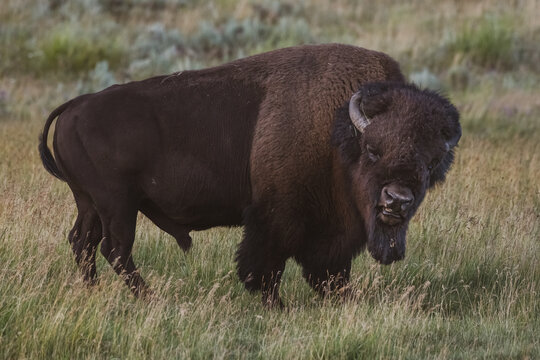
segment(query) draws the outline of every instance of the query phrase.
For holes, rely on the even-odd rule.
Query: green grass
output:
[[[12,71],[19,67],[24,66],[28,63],[28,42],[31,37],[31,31],[20,24],[0,24],[0,59],[2,59],[0,63],[0,74],[3,75]]]
[[[516,41],[515,28],[508,20],[496,18],[492,16],[486,16],[479,19],[472,20],[463,26],[449,45],[450,49],[454,54],[454,56],[465,56],[472,62],[477,65],[489,68],[509,68],[516,64],[517,60],[515,56],[514,47]]]
[[[483,15],[473,3],[441,1],[441,13],[435,13],[421,2],[402,4],[319,0],[288,5],[271,1],[219,1],[210,4],[194,1],[162,1],[158,7],[147,6],[148,2],[130,2],[126,8],[116,8],[113,1],[79,1],[37,6],[29,1],[10,1],[0,8],[0,281],[0,359],[220,358],[381,359],[540,359],[540,308],[538,300],[540,289],[540,123],[539,76],[523,53],[538,56],[537,48],[522,47],[533,42],[540,26],[534,14],[535,1],[525,1],[519,9],[482,1]],[[98,255],[99,284],[89,289],[81,280],[66,237],[75,219],[75,205],[68,187],[45,172],[37,155],[37,138],[51,109],[84,91],[95,91],[115,80],[124,81],[157,72],[212,65],[234,57],[284,45],[313,41],[342,41],[385,51],[400,60],[406,73],[426,69],[439,80],[462,114],[463,137],[446,183],[429,193],[410,226],[406,259],[390,266],[380,266],[365,252],[354,261],[351,283],[354,297],[346,302],[318,297],[302,279],[300,267],[288,261],[281,292],[288,311],[267,311],[260,304],[259,295],[244,291],[235,274],[234,253],[242,237],[242,229],[217,229],[193,233],[194,247],[185,255],[169,237],[140,215],[134,251],[135,261],[157,296],[150,301],[135,300],[105,260]],[[467,81],[452,79],[457,70]],[[453,43],[444,34],[458,34]],[[200,30],[204,20],[208,31]],[[43,62],[48,50],[51,59]]]
[[[89,34],[80,30],[76,24],[66,24],[53,29],[43,38],[38,41],[37,49],[33,56],[32,68],[37,72],[56,72],[60,69],[69,73],[78,73],[91,70],[101,61],[107,61],[114,68],[121,64],[126,51],[123,44],[120,39],[116,39],[110,33],[95,31],[94,34]]]

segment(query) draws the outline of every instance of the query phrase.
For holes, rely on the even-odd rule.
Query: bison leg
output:
[[[84,194],[73,190],[78,210],[78,216],[74,226],[70,232],[68,238],[75,256],[76,263],[82,271],[84,280],[89,283],[94,283],[96,276],[96,266],[95,259],[97,247],[102,238],[102,228],[100,219],[89,197]]]
[[[351,260],[349,259],[332,263],[324,261],[324,255],[322,256],[313,256],[297,259],[303,268],[303,275],[306,280],[315,291],[324,296],[332,294],[346,295],[347,286],[349,279],[351,264]]]
[[[135,296],[144,295],[148,293],[146,285],[136,268],[131,254],[134,241],[136,223],[137,207],[130,204],[130,201],[122,201],[112,197],[106,200],[105,206],[98,206],[98,210],[103,226],[103,232],[104,238],[100,248],[101,252],[114,269],[123,279]]]
[[[265,307],[272,307],[276,306],[283,307],[279,294],[279,288],[287,257],[270,238],[271,233],[252,209],[245,212],[244,220],[245,224],[244,238],[239,247],[236,254],[237,267],[239,277],[249,291],[262,290],[262,302]]]
[[[173,220],[168,217],[161,211],[154,206],[150,204],[144,204],[140,209],[142,213],[152,221],[156,225],[161,229],[169,234],[174,237],[181,249],[185,251],[189,250],[192,244],[192,240],[189,234],[189,229],[184,226],[177,223]]]

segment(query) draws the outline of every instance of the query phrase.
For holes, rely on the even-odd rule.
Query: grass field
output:
[[[192,358],[443,359],[540,359],[540,71],[540,4],[534,0],[507,2],[487,1],[413,1],[409,2],[324,0],[291,2],[257,1],[134,0],[125,2],[110,0],[35,1],[3,0],[0,15],[0,358],[93,359]],[[299,267],[292,260],[287,266],[281,291],[288,311],[267,311],[260,306],[259,295],[246,292],[235,274],[234,253],[243,229],[214,229],[193,234],[193,249],[185,255],[172,239],[140,216],[133,257],[158,297],[149,302],[136,300],[102,257],[98,259],[99,284],[90,288],[81,281],[66,238],[76,216],[73,198],[66,184],[54,179],[43,169],[37,151],[37,139],[48,113],[62,102],[81,93],[98,90],[111,84],[173,71],[205,67],[266,50],[299,43],[343,42],[385,51],[401,62],[403,71],[420,85],[443,89],[461,111],[463,132],[455,163],[445,184],[429,194],[410,225],[406,260],[389,266],[380,266],[366,253],[354,260],[352,277],[353,299],[344,303],[319,298],[302,279]]]

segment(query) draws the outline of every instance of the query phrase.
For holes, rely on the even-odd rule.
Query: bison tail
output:
[[[49,116],[45,124],[44,129],[39,139],[39,144],[38,148],[42,162],[46,170],[51,174],[62,181],[66,181],[63,175],[59,169],[53,156],[50,150],[47,145],[47,141],[49,129],[52,123],[69,105],[72,101],[68,101],[54,110]]]

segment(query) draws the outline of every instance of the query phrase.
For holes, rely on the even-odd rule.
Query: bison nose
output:
[[[382,193],[382,203],[384,206],[386,208],[396,212],[404,212],[410,208],[414,201],[414,197],[410,189],[401,186],[395,185],[390,185],[383,188]]]

